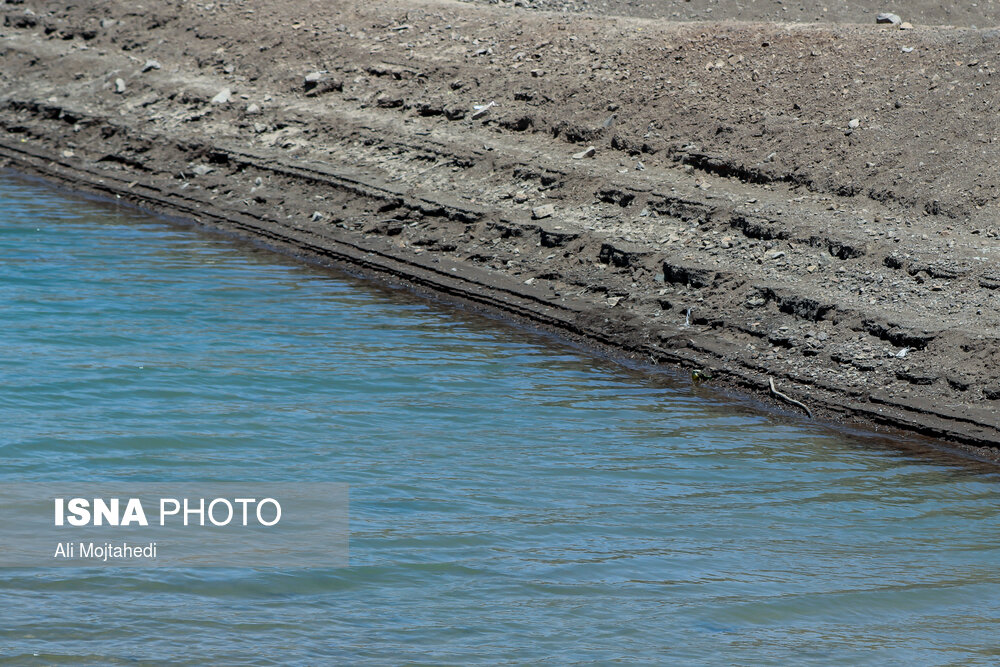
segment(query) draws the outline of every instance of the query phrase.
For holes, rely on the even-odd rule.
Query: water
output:
[[[745,410],[679,381],[640,375],[512,327],[339,277],[124,209],[79,199],[7,175],[0,179],[0,481],[335,481],[351,483],[351,566],[343,569],[258,571],[248,569],[0,570],[0,654],[14,664],[46,664],[603,663],[609,662],[762,664],[813,663],[995,664],[1000,658],[1000,480],[992,470],[918,456]]]

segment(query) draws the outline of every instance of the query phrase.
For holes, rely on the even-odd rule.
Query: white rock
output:
[[[126,84],[122,78],[116,78],[114,84],[115,92],[119,94],[126,92]]]
[[[543,204],[545,205],[538,206],[532,209],[532,217],[535,219],[543,219],[552,216],[555,212],[555,208],[554,204]]]
[[[592,158],[596,153],[596,147],[590,146],[584,150],[573,155],[573,159],[579,159]]]
[[[897,15],[892,13],[884,12],[877,15],[876,20],[876,24],[885,24],[900,25],[902,22],[901,18]]]
[[[210,100],[212,104],[222,105],[227,104],[230,102],[232,94],[231,90],[228,88],[223,88],[217,95]]]

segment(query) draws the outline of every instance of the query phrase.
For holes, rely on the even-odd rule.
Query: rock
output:
[[[261,123],[255,123],[254,126],[254,131],[259,134],[264,132],[268,129],[267,125],[265,125]]]
[[[939,376],[930,371],[914,369],[904,369],[896,372],[897,379],[916,385],[930,385],[935,383]]]
[[[947,383],[954,389],[958,391],[967,391],[971,383],[969,379],[963,375],[958,373],[952,373],[946,376]]]
[[[210,173],[215,170],[213,168],[203,164],[200,164],[193,167],[191,171],[198,176],[202,176],[206,175]]]
[[[909,22],[902,22],[898,27],[902,30],[906,30],[913,29],[913,25]]]
[[[859,119],[855,118],[849,121],[848,126],[849,128],[854,129],[858,128],[859,127],[861,123]]]
[[[318,96],[333,91],[339,91],[344,87],[342,82],[328,79],[326,72],[319,71],[315,71],[306,75],[304,78],[303,88],[307,96]]]
[[[116,21],[114,19],[104,18],[100,22],[101,28],[106,29],[111,27],[115,25]]]
[[[1000,399],[1000,384],[993,384],[983,388],[983,393],[986,399],[991,400],[995,400]]]
[[[555,208],[554,204],[546,204],[539,206],[532,209],[532,215],[533,219],[543,219],[552,216],[555,212]]]
[[[592,158],[596,153],[596,147],[590,146],[584,150],[573,155],[573,159],[577,159]]]
[[[311,217],[312,222],[317,222],[322,220],[324,216],[323,215],[320,211],[314,211]]]
[[[156,60],[151,59],[146,61],[141,70],[142,74],[151,70],[157,70],[161,69],[161,64]]]
[[[518,192],[513,195],[513,201],[516,203],[523,203],[527,201],[528,197],[526,193],[522,192]]]
[[[220,105],[224,105],[229,103],[231,99],[232,93],[229,88],[224,88],[215,96],[211,100],[212,104]]]
[[[261,112],[260,108],[256,103],[251,103],[246,107],[245,112],[246,114],[251,115],[257,114]]]
[[[472,121],[478,119],[484,116],[488,113],[490,109],[496,105],[494,101],[491,101],[490,103],[483,105],[474,105],[474,112],[471,117]]]
[[[901,18],[897,15],[892,13],[884,12],[877,15],[876,20],[876,24],[885,24],[900,25],[902,22]]]
[[[126,84],[122,78],[116,78],[114,84],[114,89],[116,93],[121,94],[126,91]]]

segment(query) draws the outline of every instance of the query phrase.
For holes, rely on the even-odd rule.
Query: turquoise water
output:
[[[1000,478],[992,470],[885,448],[746,410],[679,381],[637,374],[519,329],[294,263],[290,260],[109,205],[70,197],[44,186],[0,174],[0,483],[66,481],[337,481],[351,484],[351,567],[319,570],[179,569],[0,570],[0,656],[14,664],[69,664],[608,663],[832,664],[839,663],[991,664],[1000,660]]]

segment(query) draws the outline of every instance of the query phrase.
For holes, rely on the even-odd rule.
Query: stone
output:
[[[478,105],[474,106],[474,112],[471,117],[472,121],[481,118],[487,114],[491,108],[496,105],[494,101],[491,101],[490,103],[483,105]]]
[[[220,105],[224,105],[229,103],[231,99],[232,93],[229,88],[224,88],[215,96],[211,100],[212,104]]]
[[[304,82],[307,86],[310,84],[314,85],[319,83],[323,77],[323,72],[315,71],[308,74],[304,77]]]
[[[528,197],[526,193],[522,192],[518,192],[513,195],[513,201],[516,203],[523,203],[527,201]]]
[[[848,127],[852,129],[857,129],[860,125],[861,123],[859,119],[856,118],[849,120]]]
[[[533,219],[545,219],[555,214],[555,208],[554,204],[543,204],[545,205],[538,206],[532,209],[532,215]]]
[[[114,84],[114,89],[116,93],[121,94],[126,91],[126,86],[125,81],[121,78],[116,78]]]
[[[994,384],[984,387],[983,392],[984,395],[987,400],[995,400],[1000,399],[1000,384]]]
[[[250,103],[246,108],[245,113],[251,115],[257,114],[261,112],[260,106],[254,103]]]
[[[592,158],[596,153],[596,147],[590,146],[584,150],[573,155],[573,159],[577,159]]]
[[[254,126],[254,131],[259,134],[264,132],[268,129],[267,125],[265,125],[261,123],[255,123]]]
[[[906,30],[913,29],[913,25],[909,22],[905,21],[898,26],[902,30]]]
[[[902,22],[901,18],[897,15],[892,13],[884,12],[877,15],[876,20],[876,24],[885,24],[900,25]]]
[[[151,70],[157,70],[161,69],[161,64],[156,60],[151,59],[146,61],[141,70],[142,74]]]
[[[193,173],[198,176],[202,176],[206,175],[210,173],[215,170],[213,168],[203,164],[200,164],[193,167],[192,170]]]

